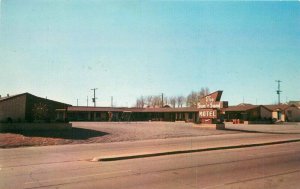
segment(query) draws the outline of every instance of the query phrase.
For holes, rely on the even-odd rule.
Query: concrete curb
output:
[[[231,149],[246,148],[253,147],[264,146],[280,144],[298,142],[300,142],[300,139],[295,139],[291,140],[287,140],[270,142],[260,143],[245,144],[239,145],[227,146],[223,146],[207,148],[203,148],[190,150],[186,150],[170,151],[154,153],[144,154],[116,156],[108,157],[96,157],[92,159],[93,162],[97,162],[102,161],[102,162],[109,161],[113,161],[124,160],[142,158],[151,157],[162,156],[180,154],[191,153],[200,152],[211,151],[222,150]]]

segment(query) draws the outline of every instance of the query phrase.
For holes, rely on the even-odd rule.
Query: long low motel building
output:
[[[62,120],[66,118],[70,121],[151,121],[179,121],[194,122],[198,122],[199,118],[199,109],[186,107],[178,108],[162,107],[164,108],[140,108],[108,107],[94,107],[74,106],[70,106],[66,109],[57,109],[57,119]]]
[[[199,123],[201,116],[213,116],[214,112],[208,110],[188,107],[176,108],[167,107],[159,108],[141,108],[109,107],[97,107],[75,106],[70,106],[65,109],[57,109],[57,120],[80,121],[181,121]],[[275,119],[281,121],[300,121],[300,109],[294,105],[288,105],[284,104],[278,105],[249,105],[241,104],[243,105],[231,106],[224,108],[217,112],[222,120],[231,122],[230,121],[237,119],[244,121],[258,120]]]

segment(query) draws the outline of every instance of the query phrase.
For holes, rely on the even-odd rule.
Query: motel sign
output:
[[[212,118],[217,118],[217,110],[209,109],[205,109],[207,110],[200,110],[199,113],[199,117],[202,118],[209,118],[214,119]]]
[[[203,123],[217,123],[220,118],[220,109],[223,108],[227,108],[228,106],[228,102],[226,101],[220,101],[222,95],[222,91],[217,91],[201,98],[198,103],[197,106],[197,107],[199,110],[199,114],[200,122]]]

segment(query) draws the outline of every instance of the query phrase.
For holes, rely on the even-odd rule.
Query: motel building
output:
[[[71,106],[66,109],[57,109],[57,119],[63,119],[67,118],[69,122],[70,121],[131,121],[174,121],[197,122],[199,119],[198,112],[197,108],[171,108],[167,107],[159,108],[140,108],[108,107],[93,107],[75,106]]]
[[[200,99],[197,108],[186,107],[176,108],[172,108],[168,106],[157,108],[136,108],[114,107],[97,107],[75,106],[70,106],[64,109],[57,109],[57,120],[80,121],[172,121],[170,122],[179,121],[199,123],[217,123],[222,122],[221,115],[221,108],[228,107],[228,102],[224,101],[220,101],[222,93],[222,91],[217,91]]]
[[[200,99],[196,108],[189,107],[173,108],[167,106],[156,108],[138,108],[116,107],[100,107],[78,106],[72,106],[68,104],[39,97],[28,93],[24,93],[16,95],[7,95],[0,98],[0,122],[56,122],[79,121],[113,121],[117,122],[122,121],[168,121],[173,122],[178,121],[210,124],[211,123],[229,122],[248,123],[271,123],[275,121],[280,122],[300,122],[300,107],[293,104],[267,105],[262,105],[240,104],[236,106],[228,106],[228,101],[221,101],[222,91],[217,91]]]
[[[293,104],[287,105],[289,104],[269,105],[258,105],[244,104],[245,103],[234,106],[230,106],[227,108],[222,109],[222,111],[223,117],[226,122],[231,122],[244,123],[263,123],[284,122],[299,122],[300,120],[300,108]]]
[[[241,124],[243,123],[248,124],[283,122],[300,122],[300,108],[292,104],[290,105],[285,104],[275,105],[261,105],[241,104],[234,106],[228,106],[228,101],[220,101],[222,93],[222,91],[217,91],[200,99],[197,108],[186,107],[178,108],[172,108],[168,106],[157,108],[137,108],[115,107],[97,107],[75,106],[70,106],[65,109],[57,109],[57,119],[61,120],[66,119],[69,121],[125,121],[171,121],[169,122],[179,121],[199,123],[212,123],[229,122]]]

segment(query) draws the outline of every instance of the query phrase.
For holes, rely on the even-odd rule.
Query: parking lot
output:
[[[73,127],[72,130],[66,131],[28,131],[12,133],[0,133],[0,147],[4,148],[28,146],[35,146],[54,145],[69,144],[92,143],[105,143],[112,142],[131,141],[153,139],[175,138],[180,137],[187,137],[215,135],[235,133],[238,131],[231,131],[217,130],[213,128],[205,128],[193,127],[196,126],[200,126],[192,123],[176,122],[127,122],[129,123],[121,122],[72,122]]]

